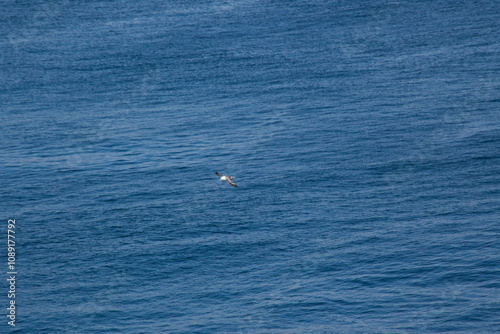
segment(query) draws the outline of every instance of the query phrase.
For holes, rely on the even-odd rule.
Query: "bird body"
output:
[[[236,178],[233,176],[223,175],[217,172],[216,171],[216,175],[220,176],[220,180],[227,181],[233,186],[236,187],[238,186],[234,183],[233,179]]]

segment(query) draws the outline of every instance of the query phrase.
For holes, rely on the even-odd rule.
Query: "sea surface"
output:
[[[172,0],[44,1],[3,1],[0,17],[0,182],[1,244],[0,333],[499,333],[500,327],[500,5],[499,1],[398,1],[242,0],[210,1]],[[16,327],[8,325],[7,220],[16,220]],[[235,176],[236,188],[219,179],[214,172]]]

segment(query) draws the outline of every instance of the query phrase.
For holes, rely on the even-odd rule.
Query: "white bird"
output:
[[[233,178],[235,178],[234,176],[230,176],[219,174],[221,173],[216,172],[216,176],[217,175],[221,177],[220,180],[227,181],[233,186],[236,187],[238,186],[234,183]]]

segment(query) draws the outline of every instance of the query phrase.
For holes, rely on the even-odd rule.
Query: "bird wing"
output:
[[[228,179],[228,181],[232,186],[237,187],[237,186],[232,179]]]

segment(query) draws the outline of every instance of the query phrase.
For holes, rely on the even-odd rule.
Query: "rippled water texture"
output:
[[[0,15],[0,168],[1,220],[17,219],[17,326],[11,329],[4,316],[0,328],[21,333],[493,333],[500,330],[500,246],[500,124],[499,45],[500,9],[497,1],[115,1],[7,1]],[[218,179],[215,172],[236,176],[237,189]],[[0,298],[4,315],[8,303],[6,283]],[[0,254],[6,268],[8,247],[1,246]]]

